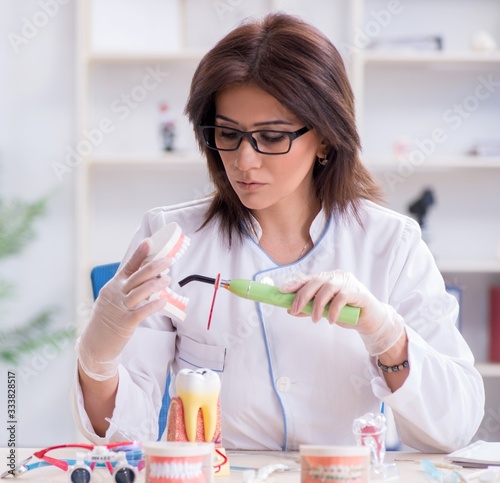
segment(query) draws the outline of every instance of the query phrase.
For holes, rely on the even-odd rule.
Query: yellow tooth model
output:
[[[195,370],[181,369],[176,376],[176,384],[177,397],[172,398],[169,409],[166,436],[167,441],[187,442],[213,442],[215,446],[214,465],[214,476],[229,476],[229,465],[222,443],[220,424],[220,405],[219,398],[221,383],[218,374],[208,369],[199,369]]]
[[[176,389],[178,397],[181,399],[184,412],[184,419],[187,437],[190,442],[195,442],[199,409],[201,409],[203,415],[205,442],[211,442],[214,436],[217,424],[218,409],[218,402],[221,384],[219,376],[214,372],[209,369],[199,369],[197,370],[181,369],[176,377]]]

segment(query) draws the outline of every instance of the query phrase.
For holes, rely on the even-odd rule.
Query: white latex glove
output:
[[[149,302],[149,296],[169,285],[170,277],[162,273],[171,263],[171,259],[165,258],[144,263],[151,249],[151,240],[147,238],[141,242],[131,257],[107,284],[103,286],[94,304],[90,319],[76,345],[76,350],[80,365],[87,375],[97,381],[103,381],[112,377],[117,373],[121,352],[141,321],[162,309],[166,303],[166,299],[159,299]]]
[[[403,318],[397,313],[393,307],[381,302],[362,284],[349,272],[338,270],[330,272],[324,272],[314,275],[308,275],[298,274],[283,284],[280,290],[285,293],[298,292],[289,311],[292,315],[300,315],[302,308],[313,298],[313,310],[310,316],[314,322],[320,321],[326,306],[329,302],[328,319],[331,324],[336,323],[343,327],[357,330],[361,337],[370,355],[375,356],[383,353],[390,349],[400,338],[404,330]],[[340,310],[346,305],[361,307],[361,312],[357,325],[345,324],[337,321]]]

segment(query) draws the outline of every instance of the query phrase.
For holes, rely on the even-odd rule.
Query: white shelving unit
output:
[[[433,187],[438,201],[429,211],[429,220],[432,224],[432,244],[438,265],[447,279],[460,285],[460,278],[482,278],[500,284],[500,225],[498,217],[500,210],[500,156],[477,156],[468,154],[476,143],[493,140],[500,141],[500,107],[500,52],[473,52],[470,47],[471,38],[478,30],[489,30],[500,46],[498,24],[500,9],[499,4],[488,0],[454,2],[450,0],[435,2],[428,0],[413,3],[395,2],[391,10],[388,3],[377,0],[353,0],[353,39],[364,39],[363,45],[350,49],[352,79],[357,101],[357,114],[364,147],[364,160],[387,191],[389,207],[405,213],[408,205],[424,188]],[[409,49],[381,47],[383,39],[422,38],[442,34],[443,49],[439,51],[417,51]],[[470,300],[465,287],[463,304],[479,304],[485,314],[486,294],[481,301]],[[482,346],[471,343],[477,358],[483,363],[487,357]],[[470,320],[469,325],[479,323],[482,331],[487,331],[487,320]],[[370,49],[368,40],[378,42],[377,49]],[[406,145],[406,153],[397,152],[396,146]],[[468,21],[466,25],[460,20],[466,17]]]
[[[405,51],[378,47],[372,50],[364,45],[351,52],[351,73],[357,101],[357,115],[364,148],[364,159],[386,191],[389,207],[405,213],[409,204],[426,188],[433,189],[437,202],[429,211],[430,247],[447,283],[462,288],[461,331],[475,354],[478,369],[485,379],[486,393],[486,415],[477,437],[498,441],[500,430],[492,430],[491,418],[500,401],[497,379],[500,375],[500,364],[488,363],[489,334],[488,291],[490,285],[500,283],[500,156],[478,156],[469,154],[474,144],[492,140],[500,141],[500,53],[473,52],[469,47],[472,36],[479,30],[489,30],[500,47],[500,4],[487,0],[454,2],[450,0],[409,2],[396,2],[400,7],[389,13],[388,3],[377,0],[353,0],[353,31],[356,38],[374,40],[423,37],[442,33],[443,49],[439,51]],[[406,153],[401,153],[401,146],[407,145]]]
[[[475,53],[468,47],[474,31],[489,30],[500,47],[500,6],[496,0],[421,0],[417,2],[388,2],[384,0],[261,0],[251,2],[184,0],[78,0],[77,99],[77,142],[107,119],[112,127],[76,168],[77,269],[76,278],[78,306],[90,298],[89,271],[95,265],[120,259],[143,212],[152,207],[192,199],[209,193],[211,188],[189,126],[182,114],[192,74],[203,53],[243,18],[277,9],[300,15],[326,32],[345,57],[357,101],[357,116],[362,137],[364,161],[386,190],[388,207],[406,213],[408,204],[427,186],[435,189],[437,202],[429,214],[432,238],[430,246],[447,281],[463,288],[462,330],[475,354],[481,372],[489,377],[500,377],[498,365],[487,363],[488,317],[487,288],[492,284],[500,284],[500,156],[474,156],[467,154],[475,143],[500,139],[500,76],[500,53]],[[432,35],[443,34],[444,49],[436,52],[370,50],[360,40]],[[177,118],[177,151],[163,154],[158,134],[158,101],[167,100]],[[444,132],[446,142],[435,142],[434,151],[410,158],[437,128]],[[403,139],[410,140],[406,161],[395,153],[394,145]],[[494,79],[489,92],[482,88],[482,98],[473,97],[482,79]],[[155,88],[143,80],[157,71]],[[145,22],[141,15],[150,15],[150,22]]]
[[[79,305],[88,301],[90,296],[89,272],[97,264],[120,260],[144,211],[156,205],[168,204],[206,194],[208,182],[204,166],[193,142],[189,142],[186,123],[179,119],[177,137],[182,146],[174,152],[166,153],[161,150],[159,131],[159,102],[164,100],[169,102],[179,118],[192,74],[203,53],[200,48],[189,48],[186,42],[187,35],[186,12],[188,0],[161,2],[155,0],[119,2],[115,0],[79,0],[77,14],[78,38],[77,61],[78,98],[77,115],[77,140],[85,139],[85,133],[100,126],[103,119],[107,119],[112,128],[102,136],[102,142],[94,143],[90,152],[76,170],[77,182],[76,199],[77,235],[77,300]],[[149,16],[147,24],[152,31],[141,31],[145,16]],[[130,149],[135,142],[140,144],[140,149]],[[156,201],[149,192],[157,191]],[[154,39],[148,46],[147,38]]]
[[[77,143],[87,140],[87,133],[99,128],[104,119],[110,133],[103,133],[101,142],[92,144],[91,152],[85,154],[75,171],[77,179],[76,198],[77,244],[76,295],[78,306],[90,300],[89,272],[93,266],[121,259],[135,228],[144,212],[151,207],[185,201],[209,194],[211,190],[205,167],[195,145],[191,129],[182,113],[194,69],[208,48],[246,17],[263,14],[276,9],[284,9],[308,18],[339,41],[347,39],[346,24],[342,17],[332,22],[336,12],[341,12],[344,17],[349,14],[349,4],[343,0],[316,0],[319,11],[312,12],[307,3],[300,0],[256,0],[252,2],[204,2],[200,0],[78,0],[77,15]],[[177,149],[166,154],[160,150],[158,102],[168,100],[177,118]],[[151,71],[156,72],[161,81],[151,90]]]

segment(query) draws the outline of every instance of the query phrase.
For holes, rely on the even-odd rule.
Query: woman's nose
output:
[[[243,138],[239,147],[237,151],[235,151],[235,166],[242,171],[246,171],[253,168],[259,167],[261,163],[260,154],[254,148],[251,142],[248,138]]]

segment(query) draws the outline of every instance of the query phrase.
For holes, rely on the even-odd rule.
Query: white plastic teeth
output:
[[[176,388],[177,394],[182,401],[184,413],[184,419],[187,437],[190,442],[195,442],[198,414],[201,407],[203,416],[205,441],[212,442],[215,433],[217,422],[217,408],[221,384],[218,374],[208,369],[199,369],[194,371],[189,369],[181,369],[176,376]]]
[[[160,259],[166,257],[171,258],[173,263],[179,259],[186,251],[190,243],[190,238],[183,234],[180,226],[177,223],[173,222],[166,225],[156,232],[150,237],[151,247],[151,252],[147,259],[147,261]]]
[[[177,302],[177,304],[185,309],[189,301],[189,297],[182,296],[173,291],[168,287],[167,287],[163,290],[168,293],[167,294],[163,294],[164,298],[167,298],[167,300],[171,300]]]
[[[168,316],[176,318],[182,321],[186,318],[185,310],[190,299],[173,292],[168,286],[160,291],[155,293],[151,295],[150,300],[164,299],[168,300],[161,312]]]
[[[202,462],[196,462],[192,463],[180,460],[178,461],[174,460],[170,462],[160,463],[151,462],[150,467],[150,477],[157,478],[182,479],[189,480],[200,477],[202,474]]]
[[[173,256],[169,255],[166,256],[171,256],[172,260],[172,263],[175,263],[178,259],[182,257],[182,256],[187,250],[190,244],[190,238],[182,234],[181,237],[182,244],[178,247],[176,252]]]

